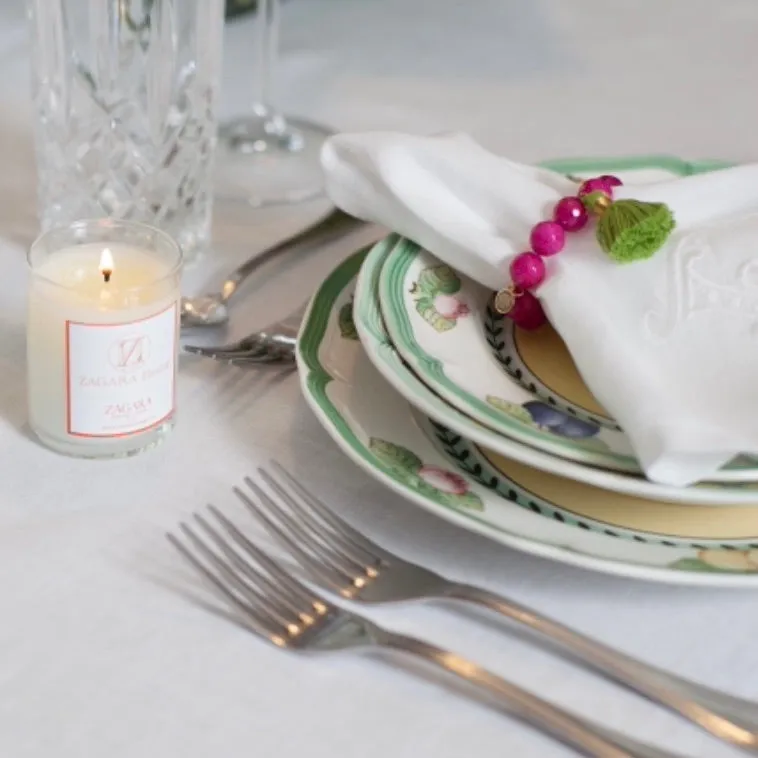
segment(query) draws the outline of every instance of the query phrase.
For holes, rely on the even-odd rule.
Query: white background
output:
[[[496,714],[377,659],[351,655],[305,659],[275,651],[194,601],[205,596],[167,547],[161,533],[190,511],[212,501],[237,515],[229,488],[259,463],[276,456],[355,522],[391,547],[467,580],[492,587],[639,656],[705,683],[758,699],[758,607],[753,593],[669,588],[596,575],[516,554],[454,529],[390,495],[351,465],[319,427],[301,399],[296,379],[189,361],[181,364],[179,425],[169,443],[138,459],[95,464],[62,458],[37,447],[26,428],[23,357],[26,247],[36,231],[23,4],[9,0],[0,9],[0,483],[0,755],[12,758],[102,758],[345,755],[367,758],[458,758],[463,755],[553,758],[569,751]],[[757,144],[758,5],[752,0],[639,0],[633,4],[606,0],[288,0],[284,12],[281,101],[287,108],[345,129],[469,130],[489,147],[523,160],[587,154],[673,153],[688,157],[752,158]],[[377,610],[382,622],[460,651],[563,705],[688,755],[717,758],[738,754],[660,710],[540,650],[493,622],[474,624],[469,616],[433,606]],[[272,264],[246,289],[247,297],[235,310],[231,338],[285,314],[299,304],[334,262],[358,246],[355,238],[320,254]],[[319,203],[294,211],[247,215],[219,208],[215,257],[188,274],[186,288],[201,287],[238,260],[319,215]],[[228,29],[224,112],[242,112],[248,103],[253,29],[247,21]]]

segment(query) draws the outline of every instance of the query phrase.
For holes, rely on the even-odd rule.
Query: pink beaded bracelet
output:
[[[576,196],[562,197],[553,209],[553,219],[536,223],[530,234],[530,250],[519,254],[510,263],[511,284],[495,294],[494,305],[496,310],[514,320],[517,325],[525,329],[536,329],[547,321],[539,300],[531,292],[544,281],[547,272],[544,259],[560,253],[565,245],[567,232],[577,232],[585,227],[591,214],[598,216],[597,240],[601,248],[619,263],[648,258],[662,246],[675,226],[673,215],[665,204],[627,200],[613,201],[614,188],[622,185],[622,180],[609,174],[582,181]]]

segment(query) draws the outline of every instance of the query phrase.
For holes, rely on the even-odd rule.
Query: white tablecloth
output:
[[[25,248],[35,234],[33,166],[22,2],[8,0],[0,11],[0,604],[0,755],[9,758],[103,758],[357,755],[363,758],[459,758],[463,755],[552,758],[570,753],[519,724],[379,660],[351,654],[306,659],[277,652],[186,597],[193,580],[165,543],[162,532],[191,510],[211,502],[237,513],[229,487],[271,456],[280,459],[353,521],[389,546],[461,578],[501,591],[640,657],[706,683],[758,699],[755,596],[744,592],[669,588],[596,575],[520,555],[455,529],[388,493],[349,463],[322,431],[301,398],[297,380],[190,361],[182,365],[180,425],[166,445],[137,459],[100,463],[64,459],[37,446],[25,426],[24,350]],[[758,145],[756,84],[758,7],[753,0],[647,0],[624,4],[597,0],[484,0],[468,4],[453,0],[289,0],[284,9],[281,103],[339,128],[462,129],[519,160],[586,154],[673,153],[689,157],[750,158]],[[719,758],[737,754],[679,720],[488,623],[437,606],[377,610],[373,615],[388,625],[454,649],[577,711],[694,757]],[[287,312],[307,296],[315,278],[357,245],[355,239],[305,259],[272,263],[247,289],[249,297],[235,308],[231,337]],[[216,256],[187,274],[187,289],[209,283],[232,264],[323,211],[318,202],[304,209],[240,215],[219,210]],[[245,110],[250,69],[250,20],[228,29],[225,113]]]

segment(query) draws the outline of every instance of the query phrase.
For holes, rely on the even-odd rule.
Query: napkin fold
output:
[[[563,253],[548,259],[548,277],[536,292],[553,326],[560,333],[592,393],[625,430],[649,479],[680,487],[706,479],[739,453],[758,455],[758,163],[664,181],[616,188],[615,197],[667,203],[678,223],[667,244],[650,259],[622,265],[605,256],[594,238],[594,224],[569,236]],[[494,290],[507,284],[510,259],[528,248],[529,231],[536,222],[549,218],[559,197],[576,194],[577,184],[554,171],[528,166],[491,154],[464,134],[425,137],[379,132],[337,136],[327,141],[322,154],[328,193],[334,202],[350,214],[382,224],[410,238],[465,275]]]

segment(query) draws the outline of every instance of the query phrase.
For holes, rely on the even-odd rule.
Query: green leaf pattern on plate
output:
[[[708,549],[699,551],[696,558],[683,558],[671,564],[670,567],[678,570],[721,573],[749,573],[758,572],[758,549],[748,549],[731,550],[723,549]]]
[[[359,339],[353,317],[353,298],[339,309],[338,316],[338,323],[340,334],[343,339],[355,340]]]
[[[416,309],[420,316],[438,332],[442,333],[450,330],[454,328],[456,321],[443,317],[436,309],[432,300],[426,297],[423,297],[416,300]]]
[[[421,271],[417,284],[419,291],[424,295],[434,296],[439,293],[451,295],[459,291],[461,284],[459,277],[453,269],[445,264],[442,264],[426,268]]]
[[[397,479],[440,504],[477,511],[484,511],[483,501],[477,494],[469,491],[469,485],[465,478],[458,474],[434,465],[425,465],[419,457],[409,449],[385,440],[372,438],[369,443],[369,449],[392,473]]]
[[[455,271],[447,265],[436,265],[423,269],[420,273],[418,279],[412,286],[410,292],[414,299],[417,312],[436,332],[443,333],[454,328],[458,319],[469,314],[470,310],[467,304],[454,295],[461,289],[461,282]]]
[[[670,564],[670,567],[677,570],[692,572],[702,572],[706,573],[711,572],[720,572],[723,570],[715,568],[707,563],[696,558],[682,558]]]
[[[520,405],[505,400],[496,396],[488,395],[485,400],[496,409],[510,416],[516,420],[535,428],[538,428],[528,411]]]
[[[406,448],[384,440],[373,438],[370,441],[369,447],[373,454],[394,471],[398,469],[413,473],[416,473],[423,465],[422,460],[414,453]]]

